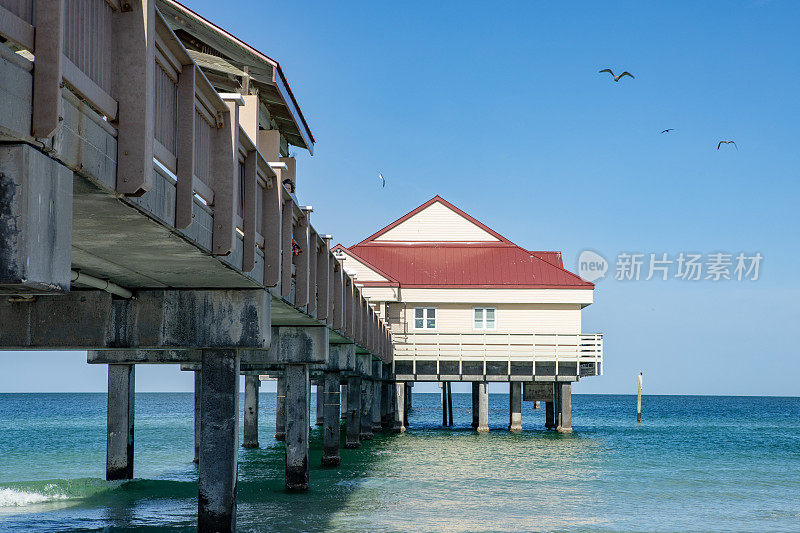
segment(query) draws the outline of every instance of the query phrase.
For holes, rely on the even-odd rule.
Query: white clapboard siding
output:
[[[394,331],[401,331],[400,326],[406,322],[408,333],[432,331],[414,329],[414,308],[419,307],[436,307],[436,333],[553,333],[576,334],[581,332],[581,314],[579,305],[569,304],[476,304],[430,303],[428,304],[408,304],[405,310],[405,322],[403,320],[403,304],[390,304],[389,318]],[[496,324],[494,330],[474,330],[473,311],[474,307],[495,307]]]
[[[483,229],[442,204],[436,202],[375,239],[376,242],[391,241],[417,242],[424,241],[452,241],[483,242],[488,241],[497,242],[498,239]]]
[[[364,296],[369,298],[371,302],[396,302],[398,299],[397,295],[399,290],[395,287],[362,287],[362,292]]]
[[[418,302],[486,303],[484,302],[506,303],[563,303],[588,305],[592,303],[593,295],[593,289],[453,289],[428,289],[402,288],[402,300],[410,304]]]
[[[390,303],[388,309],[388,321],[390,329],[393,334],[400,334],[405,333],[404,306],[402,303]]]
[[[356,282],[367,281],[388,281],[387,278],[379,274],[349,254],[344,253],[346,258],[342,262],[346,272],[356,277]]]

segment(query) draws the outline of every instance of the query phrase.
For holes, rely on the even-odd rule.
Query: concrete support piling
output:
[[[107,443],[107,455],[106,480],[132,479],[133,475],[135,380],[135,365],[125,364],[108,364]]]
[[[394,432],[401,433],[406,430],[405,421],[405,408],[406,404],[405,399],[405,384],[397,381],[394,385],[395,407],[394,411],[393,430]]]
[[[373,434],[382,431],[382,382],[377,380],[374,381],[372,381],[372,408],[371,412],[372,418],[372,430]]]
[[[309,390],[309,370],[307,365],[301,364],[288,364],[285,366],[286,418],[285,451],[285,485],[287,490],[307,490],[309,486],[309,413],[310,409]]]
[[[552,386],[553,386],[553,422],[552,429],[556,430],[559,425],[559,394],[561,389],[558,382],[554,382]]]
[[[488,421],[488,410],[489,406],[488,387],[488,382],[478,382],[478,421],[477,432],[489,432]]]
[[[452,393],[452,386],[451,382],[447,382],[446,385],[447,394],[448,402],[447,400],[448,416],[448,426],[453,427],[453,416]]]
[[[545,429],[555,429],[555,418],[554,401],[545,401]]]
[[[236,503],[238,463],[238,412],[240,359],[236,350],[226,349],[203,349],[202,353],[201,390],[201,444],[199,456],[198,499],[198,531],[230,532],[236,530]]]
[[[259,448],[258,438],[259,396],[260,381],[258,375],[248,375],[245,376],[245,395],[244,400],[245,404],[244,408],[243,447],[248,448]]]
[[[347,398],[347,390],[348,388],[346,383],[340,384],[340,388],[341,418],[343,421],[347,416],[347,405],[348,407]]]
[[[510,403],[509,408],[509,431],[520,431],[522,428],[522,382],[509,382],[509,399]]]
[[[408,415],[412,408],[412,388],[408,383],[404,383],[404,408],[403,412],[404,420],[404,426],[407,427],[409,426]]]
[[[478,425],[479,407],[479,382],[471,382],[472,392],[471,398],[472,402],[472,421],[471,425],[473,429],[477,429]]]
[[[324,398],[323,400],[324,392],[324,387],[323,380],[319,380],[316,386],[316,425],[321,426],[324,424]]]
[[[361,387],[361,416],[360,439],[361,441],[370,440],[373,438],[372,427],[373,391],[374,389],[372,380],[364,378],[362,378]]]
[[[340,450],[340,429],[341,425],[340,410],[340,376],[338,372],[325,372],[323,376],[322,397],[318,397],[318,401],[322,401],[323,407],[323,453],[321,462],[323,466],[337,466],[341,463]]]
[[[361,419],[361,378],[357,376],[352,376],[348,378],[347,391],[348,389],[347,400],[346,433],[346,439],[345,448],[356,448],[360,447]]]
[[[385,430],[391,429],[393,422],[393,389],[391,383],[383,381],[381,385],[382,403],[382,417],[381,421],[382,427]]]
[[[442,411],[442,426],[446,428],[448,424],[447,407],[447,393],[446,382],[440,382],[440,403]]]
[[[561,433],[568,433],[572,432],[571,419],[571,382],[555,382],[553,391],[558,393],[554,395],[555,401],[555,414],[556,430]]]
[[[194,373],[194,457],[193,462],[198,464],[199,458],[200,443],[201,401],[201,370],[195,370]]]
[[[285,402],[286,398],[285,385],[285,376],[282,374],[277,377],[277,394],[276,417],[276,428],[275,439],[279,441],[285,440],[286,417]]]

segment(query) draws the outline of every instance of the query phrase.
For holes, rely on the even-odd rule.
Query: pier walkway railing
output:
[[[278,63],[174,0],[0,0],[0,350],[86,350],[88,363],[108,365],[108,389],[106,479],[114,480],[134,478],[135,367],[142,364],[174,364],[195,374],[195,459],[198,464],[198,531],[235,531],[239,435],[239,381],[245,373],[243,446],[258,447],[259,376],[269,374],[279,378],[275,428],[284,428],[286,489],[309,489],[309,397],[312,379],[323,392],[323,465],[340,464],[340,386],[347,389],[347,444],[351,448],[372,437],[373,428],[403,430],[402,389],[391,374],[392,343],[390,331],[330,249],[331,238],[311,226],[312,207],[297,202],[297,165],[289,146],[312,150],[314,140]],[[356,195],[347,208],[356,216],[359,201]]]
[[[134,290],[145,288],[268,288],[273,298],[273,325],[327,325],[334,340],[355,342],[360,350],[389,363],[392,349],[389,331],[329,249],[329,236],[318,233],[310,223],[312,208],[297,203],[295,157],[282,157],[281,131],[263,128],[264,102],[257,94],[219,93],[159,10],[167,4],[146,0],[0,0],[0,141],[22,143],[40,150],[75,172],[75,188],[68,185],[52,201],[66,219],[50,221],[57,227],[72,222],[72,231],[55,241],[51,278],[38,280],[28,272],[20,272],[12,291],[30,295],[70,291],[71,272],[78,271]]]
[[[489,380],[552,380],[557,376],[579,377],[602,374],[603,352],[603,335],[599,333],[591,334],[521,333],[423,333],[396,334],[394,346],[394,366],[398,379],[421,380],[475,380],[477,376],[485,376]]]

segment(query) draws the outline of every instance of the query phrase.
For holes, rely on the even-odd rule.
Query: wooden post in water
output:
[[[447,404],[449,419],[448,426],[453,427],[453,414],[452,395],[451,382],[446,382],[447,393],[448,405]]]
[[[641,371],[638,376],[638,381],[637,404],[637,423],[641,423],[641,398],[643,383],[643,376]]]

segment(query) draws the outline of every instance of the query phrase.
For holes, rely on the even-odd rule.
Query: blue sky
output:
[[[574,270],[578,253],[589,247],[612,261],[619,252],[759,252],[765,257],[757,282],[599,281],[594,304],[584,311],[584,331],[606,333],[606,376],[579,382],[574,392],[632,392],[638,370],[644,370],[646,393],[763,394],[797,395],[799,372],[795,363],[800,284],[797,280],[800,174],[796,136],[800,117],[799,3],[771,1],[722,2],[510,3],[500,6],[474,2],[405,3],[255,2],[243,3],[195,1],[188,6],[280,61],[318,142],[313,158],[298,149],[298,192],[302,203],[314,205],[313,225],[346,245],[356,242],[437,194],[526,248],[562,250],[567,267]],[[83,354],[28,354],[21,359],[7,356],[0,390],[105,390],[105,369],[80,365]],[[172,368],[141,368],[138,374],[138,390],[190,390],[192,380]],[[616,83],[598,71],[606,67],[635,74]],[[734,139],[739,147],[715,148],[719,139]],[[61,369],[47,377],[32,373],[41,367]],[[379,187],[378,170],[387,178],[386,188]]]

